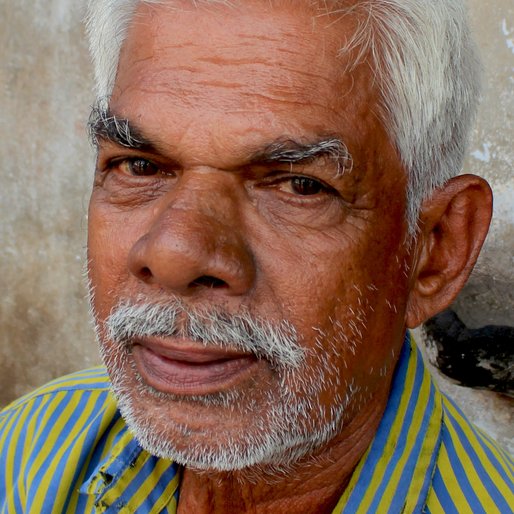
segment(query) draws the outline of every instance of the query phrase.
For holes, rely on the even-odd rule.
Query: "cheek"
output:
[[[370,374],[379,378],[392,370],[393,351],[400,347],[404,328],[403,321],[408,282],[403,266],[405,257],[402,248],[400,237],[374,240],[340,235],[338,239],[319,236],[310,240],[306,238],[300,245],[287,244],[287,238],[282,237],[281,244],[274,248],[273,257],[263,267],[267,282],[273,285],[278,304],[283,307],[283,315],[293,323],[304,338],[304,345],[321,350],[324,354],[344,376],[354,376],[358,383],[370,382]]]
[[[381,261],[370,256],[364,260],[368,264],[359,270],[352,283],[348,283],[346,288],[328,307],[331,313],[328,319],[328,330],[341,356],[342,371],[348,373],[354,380],[357,387],[362,391],[370,394],[384,387],[384,381],[389,380],[402,344],[404,332],[404,316],[406,304],[407,281],[395,257],[387,258],[382,255]]]
[[[366,237],[363,231],[347,225],[342,229],[313,233],[309,231],[299,238],[287,230],[266,239],[275,241],[273,245],[260,242],[254,245],[261,280],[285,307],[285,312],[314,326],[331,316],[348,318],[348,308],[373,309],[393,296],[403,297],[407,279],[402,267],[404,259],[399,257],[402,252],[399,237],[386,239],[373,239]]]
[[[112,209],[96,201],[93,197],[90,203],[88,229],[88,275],[91,285],[94,289],[94,305],[96,313],[99,319],[103,319],[108,316],[112,308],[119,300],[126,285],[129,275],[127,265],[127,257],[134,240],[138,237],[135,228],[134,219],[122,213],[113,214]]]

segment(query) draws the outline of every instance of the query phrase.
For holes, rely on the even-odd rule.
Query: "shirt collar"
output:
[[[442,412],[442,401],[423,363],[420,352],[408,332],[394,375],[390,395],[383,418],[372,443],[358,465],[348,486],[333,512],[338,513],[363,512],[408,512],[421,513],[427,498],[441,440]]]
[[[100,463],[80,489],[81,494],[91,495],[95,497],[94,506],[96,512],[106,513],[131,512],[135,514],[158,514],[166,507],[170,507],[172,512],[178,501],[178,492],[180,481],[180,473],[179,466],[168,460],[154,457],[141,448],[125,425],[123,430],[118,434],[108,457]]]

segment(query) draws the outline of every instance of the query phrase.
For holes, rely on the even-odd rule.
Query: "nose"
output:
[[[198,187],[191,179],[187,184],[177,188],[162,199],[160,208],[155,209],[148,224],[148,228],[132,247],[128,257],[128,266],[131,273],[142,281],[182,296],[192,295],[200,291],[213,290],[231,296],[242,295],[252,287],[255,274],[253,257],[245,241],[236,199],[228,189],[212,187],[212,183]]]

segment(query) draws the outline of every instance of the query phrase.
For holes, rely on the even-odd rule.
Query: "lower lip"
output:
[[[194,363],[169,359],[144,346],[136,345],[133,349],[133,356],[138,370],[144,381],[153,388],[163,393],[179,395],[202,395],[225,391],[229,389],[239,382],[249,378],[252,374],[253,368],[259,363],[255,357],[248,356],[224,360]]]

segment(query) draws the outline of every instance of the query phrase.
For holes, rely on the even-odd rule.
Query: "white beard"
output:
[[[321,332],[316,344],[319,348],[306,349],[299,344],[295,329],[286,321],[275,326],[246,314],[233,316],[214,310],[208,313],[188,310],[178,301],[173,300],[164,306],[125,303],[117,307],[105,322],[105,341],[101,336],[101,331],[97,329],[103,361],[108,368],[120,411],[129,428],[142,447],[153,455],[172,460],[182,465],[198,469],[224,471],[233,471],[256,466],[262,466],[276,470],[285,470],[301,458],[323,446],[341,431],[345,411],[358,391],[341,377],[341,371],[328,356],[338,354],[336,341],[328,347]],[[211,347],[216,346],[248,351],[269,362],[278,379],[274,387],[264,392],[258,402],[244,391],[233,391],[201,396],[176,396],[157,391],[144,382],[136,367],[131,355],[133,338],[152,335],[188,337]],[[221,415],[234,413],[247,419],[247,429],[234,432],[219,430],[205,438],[196,436],[188,426],[175,423],[167,413],[181,409],[181,405],[218,409]],[[318,400],[325,392],[330,392],[332,401],[328,407]],[[149,404],[153,407],[150,416],[143,406]]]

